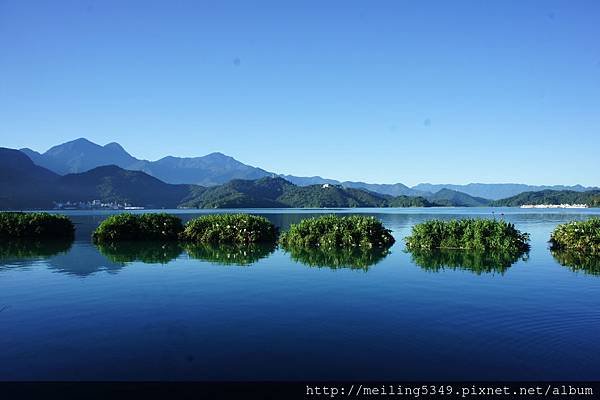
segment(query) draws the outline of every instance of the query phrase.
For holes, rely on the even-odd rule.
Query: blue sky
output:
[[[166,155],[197,156],[219,151],[268,170],[305,176],[317,175],[344,180],[415,183],[519,182],[534,184],[573,184],[600,185],[600,7],[599,1],[348,1],[76,1],[0,0],[0,146],[41,150],[82,136],[101,144],[117,141],[137,158],[156,159]]]

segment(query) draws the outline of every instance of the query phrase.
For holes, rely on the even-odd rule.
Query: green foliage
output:
[[[330,248],[326,249],[321,247],[313,248],[302,246],[288,246],[285,250],[290,255],[293,260],[312,267],[325,267],[333,269],[339,269],[344,268],[368,270],[369,268],[385,258],[390,253],[387,248],[360,248],[355,247],[349,248]]]
[[[365,249],[376,248],[389,248],[395,241],[390,230],[386,229],[378,219],[372,217],[357,215],[345,216],[327,215],[320,217],[305,219],[299,223],[291,225],[289,231],[282,233],[279,241],[284,249],[291,249],[295,247],[321,248],[325,249],[346,248],[352,248],[356,247]]]
[[[181,236],[186,241],[194,243],[231,244],[244,245],[256,243],[275,243],[277,236],[277,228],[268,220],[264,217],[246,214],[214,214],[199,217],[192,220],[187,223]]]
[[[574,221],[567,223],[558,225],[552,233],[550,239],[551,248],[554,250],[574,250],[600,254],[600,218],[594,217],[584,221]]]
[[[72,238],[74,235],[74,226],[70,219],[63,215],[44,213],[28,213],[2,212],[0,215],[0,239],[30,238]]]
[[[569,190],[542,190],[544,191],[526,192],[504,199],[499,200],[492,202],[492,206],[519,206],[527,204],[538,205],[547,204],[551,205],[568,204],[586,204],[591,207],[596,207],[600,206],[600,190],[593,190],[580,192]]]
[[[200,191],[184,200],[180,206],[186,207],[207,208],[265,208],[269,207],[320,208],[325,207],[338,208],[361,207],[427,207],[436,205],[421,197],[399,196],[395,197],[376,193],[361,189],[351,188],[346,188],[336,185],[321,185],[297,186],[281,178],[262,178],[254,181],[246,180],[233,180],[225,184]]]
[[[419,196],[413,196],[399,195],[388,200],[388,206],[391,207],[430,207],[438,205],[429,201],[423,197]]]
[[[153,214],[131,214],[125,213],[110,216],[100,224],[94,232],[92,236],[94,243],[121,241],[152,240],[159,241],[172,240],[176,240],[183,230],[183,226],[181,220],[177,217],[165,213]]]
[[[526,253],[519,251],[489,251],[467,250],[441,249],[422,249],[418,248],[410,251],[412,262],[426,270],[434,272],[438,272],[447,268],[467,270],[479,275],[485,273],[497,273],[504,274],[512,264],[516,263],[519,259],[526,260]]]
[[[46,258],[54,256],[59,254],[68,252],[72,248],[73,238],[54,239],[34,240],[28,238],[26,239],[20,238],[22,239],[13,239],[0,241],[0,260],[11,259],[25,259]]]
[[[267,244],[231,245],[221,244],[208,244],[186,243],[184,247],[190,258],[206,261],[222,265],[234,265],[245,266],[250,265],[270,255],[275,249],[275,243]]]
[[[411,235],[405,239],[408,250],[423,249],[469,249],[482,251],[489,250],[519,251],[523,252],[528,251],[529,234],[518,231],[513,224],[502,220],[476,219],[465,219],[444,221],[435,219],[414,226]]]
[[[182,249],[178,242],[170,241],[163,242],[151,241],[140,241],[122,242],[110,241],[97,243],[98,250],[112,262],[119,264],[134,262],[140,262],[150,264],[166,264],[175,259],[182,253]]]
[[[574,250],[570,250],[551,250],[552,254],[556,261],[563,266],[567,267],[575,272],[583,272],[586,274],[600,276],[600,253],[596,252],[597,253]]]

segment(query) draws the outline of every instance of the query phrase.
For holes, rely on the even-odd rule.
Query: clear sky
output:
[[[102,145],[117,140],[135,157],[155,160],[166,155],[197,156],[218,150],[249,164],[280,173],[372,182],[435,183],[503,182],[600,185],[600,1],[373,1],[160,1],[50,1],[0,0],[0,146],[44,151],[53,145],[83,136]]]

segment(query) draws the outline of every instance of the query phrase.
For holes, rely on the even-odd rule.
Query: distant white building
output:
[[[330,184],[326,183],[322,185],[322,188],[329,188],[330,186]]]

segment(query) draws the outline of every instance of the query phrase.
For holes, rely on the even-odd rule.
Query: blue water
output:
[[[0,254],[0,380],[231,380],[338,379],[419,380],[490,379],[496,380],[529,379],[598,380],[600,367],[600,275],[559,265],[548,249],[547,240],[557,223],[587,218],[598,210],[442,209],[329,210],[325,212],[359,212],[377,215],[398,239],[390,254],[373,265],[362,268],[333,268],[306,265],[280,250],[268,251],[246,265],[194,258],[185,252],[158,249],[159,257],[151,263],[110,258],[89,242],[90,233],[109,212],[69,212],[77,227],[77,238],[68,251],[53,255]],[[401,242],[414,224],[432,218],[457,218],[470,216],[505,218],[531,235],[531,251],[506,269],[483,272],[459,267],[430,270],[414,263]],[[264,215],[283,229],[317,210],[245,210]],[[173,210],[186,220],[198,213]],[[219,260],[227,260],[227,253],[219,252]]]

